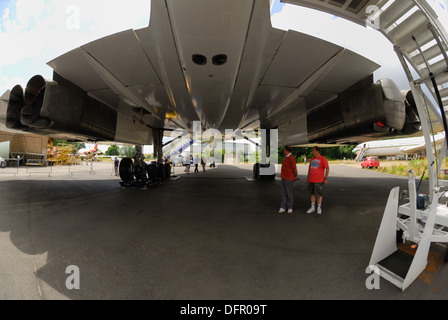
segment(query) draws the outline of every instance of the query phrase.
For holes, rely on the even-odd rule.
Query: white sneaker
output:
[[[310,214],[315,212],[315,207],[314,206],[310,208],[307,212],[307,214]]]
[[[322,210],[321,207],[318,207],[317,210],[317,214],[320,215],[322,214]]]
[[[286,212],[286,210],[282,208],[280,208],[278,212],[280,214],[282,214]]]
[[[293,209],[288,209],[288,214],[292,214],[293,213]]]

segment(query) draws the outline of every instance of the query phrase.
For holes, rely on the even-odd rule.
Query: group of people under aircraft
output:
[[[189,174],[190,172],[190,164],[194,164],[195,166],[195,168],[194,173],[199,172],[198,167],[199,162],[199,158],[198,155],[195,155],[194,158],[191,154],[189,157],[189,161],[186,163],[186,167],[184,171],[184,172]],[[205,171],[205,167],[206,163],[204,157],[201,157],[201,165],[203,169],[204,173]]]
[[[322,214],[321,204],[322,206],[323,187],[328,183],[327,181],[329,173],[329,165],[327,159],[321,155],[321,148],[317,146],[312,149],[313,156],[310,160],[307,177],[308,189],[311,199],[311,206],[307,213],[309,214],[313,213]],[[293,210],[293,199],[294,181],[298,180],[296,160],[291,152],[292,148],[287,144],[283,149],[285,157],[282,163],[281,172],[281,205],[278,213],[281,214],[285,213],[292,214]],[[192,164],[195,164],[195,172],[198,172],[198,168],[199,160],[198,155],[194,157],[190,156]],[[118,175],[119,160],[116,156],[114,162],[115,175]],[[201,164],[203,168],[205,172],[205,160],[201,156]],[[185,170],[186,174],[190,172],[190,163],[188,163]]]
[[[321,155],[321,148],[317,146],[313,148],[313,156],[310,160],[307,177],[308,189],[311,199],[311,206],[307,213],[308,214],[315,213],[322,214],[321,204],[322,206],[323,187],[328,183],[327,181],[329,173],[329,165],[327,159]],[[285,157],[282,163],[281,172],[281,205],[278,213],[281,214],[285,213],[292,214],[293,210],[293,199],[294,181],[298,180],[296,160],[292,154],[290,145],[285,145],[283,150]]]

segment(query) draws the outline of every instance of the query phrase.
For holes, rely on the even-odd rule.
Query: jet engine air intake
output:
[[[368,134],[372,136],[379,136],[393,132],[397,134],[408,134],[416,132],[420,130],[420,125],[411,93],[407,94],[405,99],[397,86],[392,80],[386,79],[382,79],[375,83],[371,83],[367,85],[356,85],[342,94],[336,99],[310,112],[307,119],[308,125],[308,140],[312,143],[324,143],[341,140],[346,137],[351,137]],[[366,128],[370,128],[370,132],[366,132]]]

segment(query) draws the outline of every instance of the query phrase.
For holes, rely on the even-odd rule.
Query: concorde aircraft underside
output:
[[[270,25],[270,0],[152,0],[150,26],[137,30],[128,30],[91,42],[54,59],[47,64],[54,69],[53,80],[47,80],[36,74],[24,88],[20,85],[13,87],[7,99],[6,126],[11,129],[73,140],[140,144],[153,144],[159,160],[163,157],[162,137],[177,128],[193,134],[198,123],[202,130],[212,129],[226,135],[229,129],[236,134],[258,129],[278,131],[278,145],[289,144],[293,145],[357,143],[387,136],[412,135],[421,130],[424,135],[429,177],[429,201],[417,210],[415,175],[409,175],[410,203],[399,206],[399,187],[391,190],[369,265],[384,278],[405,290],[425,268],[431,242],[448,242],[448,214],[445,203],[438,203],[445,193],[438,178],[447,148],[446,138],[441,150],[434,150],[430,135],[435,121],[447,131],[446,109],[448,105],[448,35],[426,0],[281,0],[286,2],[327,12],[360,24],[370,23],[391,42],[409,82],[410,91],[402,92],[392,80],[384,79],[374,83],[372,74],[380,65],[339,46],[299,32],[277,30]],[[147,174],[149,182],[159,179],[170,166],[160,162],[146,166],[141,156],[134,159],[125,158],[120,161],[120,176],[124,182],[142,181]],[[403,231],[403,240],[419,244],[414,258],[405,256],[396,249],[396,227]],[[425,86],[437,102],[438,110],[429,100],[421,86]],[[273,166],[263,167],[255,164],[254,173]],[[267,170],[259,176],[276,176]],[[262,143],[267,146],[271,144],[267,137]]]
[[[140,144],[151,144],[163,134],[179,128],[192,131],[194,121],[200,121],[203,130],[216,129],[223,133],[227,130],[278,129],[279,144],[302,145],[312,143],[353,143],[386,135],[409,134],[421,130],[415,107],[391,80],[385,79],[374,83],[372,73],[381,66],[363,57],[339,46],[299,32],[278,30],[270,25],[270,0],[187,0],[152,0],[151,5],[151,17],[149,27],[137,30],[127,30],[86,44],[50,61],[48,65],[54,69],[54,80],[47,80],[38,75],[32,78],[24,90],[20,84],[12,89],[8,105],[6,124],[10,128],[70,139]]]

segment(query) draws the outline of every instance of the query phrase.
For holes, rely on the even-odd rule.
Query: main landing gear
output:
[[[142,189],[147,189],[156,186],[163,180],[170,178],[171,172],[171,165],[168,163],[164,163],[161,161],[146,163],[145,164],[141,145],[136,145],[136,154],[134,157],[134,161],[130,158],[124,158],[120,161],[119,170],[120,178],[123,180],[119,183],[123,187],[134,187]]]
[[[120,163],[119,170],[120,178],[123,180],[119,183],[123,187],[134,187],[142,189],[147,189],[158,185],[162,181],[170,178],[171,174],[171,164],[157,163],[153,162],[148,164],[143,162],[144,163],[135,162],[130,158],[123,158]]]

